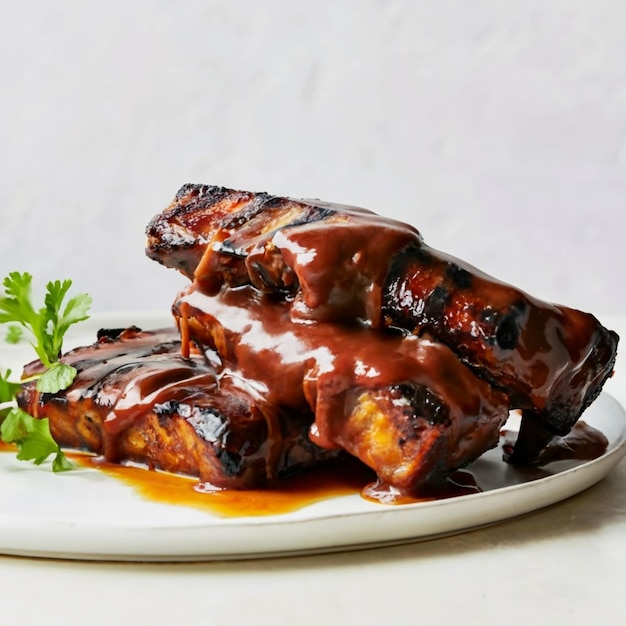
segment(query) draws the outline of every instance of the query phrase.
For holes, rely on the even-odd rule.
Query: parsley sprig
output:
[[[6,339],[10,341],[19,341],[24,331],[30,336],[32,345],[43,366],[43,371],[33,376],[31,380],[35,379],[37,390],[44,393],[55,393],[70,386],[77,373],[74,367],[59,361],[64,337],[70,326],[88,318],[88,312],[92,298],[86,294],[79,294],[65,300],[73,281],[52,281],[47,284],[43,307],[37,308],[32,303],[32,276],[28,273],[11,272],[3,281],[4,297],[0,297],[0,324],[10,324]],[[17,459],[30,460],[39,465],[51,455],[55,455],[52,466],[53,471],[63,471],[73,467],[51,435],[48,420],[35,418],[16,406],[11,406],[0,410],[0,436],[6,443],[15,443],[18,448]],[[5,374],[0,373],[0,403],[13,403],[22,384],[9,381],[11,373],[9,369]]]

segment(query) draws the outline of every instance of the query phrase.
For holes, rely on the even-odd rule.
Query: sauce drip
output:
[[[406,495],[376,479],[375,473],[357,460],[351,458],[324,463],[294,476],[275,481],[266,489],[239,490],[231,489],[213,489],[198,482],[195,478],[133,466],[111,463],[103,458],[69,451],[68,456],[79,465],[100,471],[131,487],[145,499],[167,505],[189,507],[222,517],[264,516],[285,514],[333,497],[359,494],[368,501],[390,505],[403,505],[471,495],[483,491],[470,470],[459,470],[452,474],[441,488],[422,497],[413,497]],[[541,464],[557,461],[584,461],[600,457],[606,450],[608,441],[601,432],[582,421],[577,423],[568,435],[554,438],[549,446]],[[515,433],[504,430],[503,452],[511,451]],[[15,452],[15,446],[0,441],[0,452]]]
[[[396,505],[409,504],[463,496],[481,492],[472,473],[464,469],[455,472],[438,491],[423,497],[411,497],[375,480],[375,474],[367,467],[351,459],[319,466],[292,477],[281,480],[267,489],[245,490],[213,489],[189,477],[155,471],[148,471],[144,468],[110,463],[101,458],[81,455],[70,455],[81,465],[97,469],[132,487],[143,497],[151,501],[171,505],[195,508],[222,517],[239,517],[277,515],[289,513],[320,501],[335,497],[360,494],[366,500],[381,504]]]
[[[294,476],[277,481],[267,489],[248,490],[210,489],[188,477],[110,463],[100,458],[74,454],[72,458],[86,467],[96,468],[134,488],[146,499],[166,504],[191,507],[224,517],[275,515],[291,512],[320,501],[334,497],[357,494],[369,501],[389,505],[402,505],[460,497],[483,491],[470,470],[456,470],[440,488],[420,497],[407,495],[377,479],[373,471],[352,458],[322,464]],[[606,452],[608,441],[604,434],[583,421],[579,421],[567,435],[553,438],[542,454],[540,466],[557,461],[587,461],[600,457]],[[514,432],[504,431],[502,448],[505,454],[512,449]]]
[[[421,497],[412,497],[379,480],[364,487],[360,493],[367,500],[383,504],[390,504],[397,505],[445,499],[478,493],[482,491],[473,474],[466,470],[458,470],[448,477],[444,485],[429,495]]]
[[[148,255],[167,266],[182,270],[207,295],[216,295],[222,286],[239,287],[247,283],[290,304],[292,317],[311,322],[328,321],[359,321],[374,328],[398,327],[412,333],[429,336],[447,345],[482,378],[510,395],[512,408],[534,411],[548,430],[562,434],[570,429],[610,375],[614,365],[618,336],[605,328],[590,314],[539,300],[478,270],[468,263],[427,246],[417,229],[363,209],[315,200],[298,200],[204,185],[184,185],[169,208],[150,223]],[[192,270],[201,267],[200,275]]]
[[[308,405],[315,414],[315,427],[311,431],[311,439],[324,448],[344,447],[345,441],[338,447],[336,429],[348,405],[347,395],[362,390],[376,390],[395,385],[420,385],[428,388],[446,404],[453,421],[461,424],[466,416],[494,415],[492,432],[496,433],[508,414],[508,399],[468,370],[447,346],[414,336],[390,332],[380,332],[366,326],[299,322],[291,318],[289,309],[284,303],[261,297],[250,287],[224,291],[216,296],[207,296],[192,286],[183,294],[173,309],[185,311],[185,320],[194,325],[192,335],[203,344],[215,348],[228,366],[236,368],[247,380],[256,382],[271,402],[291,408],[300,408]],[[471,430],[478,430],[473,422]]]
[[[151,501],[171,505],[195,508],[222,517],[239,517],[276,515],[288,513],[329,498],[360,493],[363,485],[373,480],[374,475],[368,468],[351,460],[321,465],[291,477],[283,479],[268,488],[243,490],[206,488],[194,478],[155,471],[148,471],[144,468],[110,463],[100,458],[74,454],[72,458],[85,467],[95,468],[132,487],[143,497]]]
[[[602,432],[588,424],[583,420],[579,420],[565,436],[554,436],[548,442],[538,453],[537,458],[533,465],[543,466],[553,462],[559,461],[580,460],[578,461],[592,460],[601,456],[605,453],[608,447],[608,440]],[[508,431],[504,431],[505,441],[503,445],[505,456],[511,455],[514,448],[514,443]]]

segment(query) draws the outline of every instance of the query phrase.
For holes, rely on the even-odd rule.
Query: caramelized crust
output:
[[[423,246],[409,246],[395,256],[386,279],[383,310],[388,324],[419,334],[427,334],[451,347],[461,359],[487,380],[510,394],[513,407],[535,413],[540,423],[553,434],[565,435],[591,402],[597,397],[606,379],[612,374],[618,343],[617,334],[604,328],[594,316],[574,309],[541,301],[508,284],[501,283],[456,259]]]
[[[513,408],[521,408],[526,418],[536,420],[546,436],[566,433],[598,394],[613,370],[618,342],[617,334],[604,328],[593,315],[538,300],[520,290],[492,278],[468,264],[428,247],[415,229],[361,209],[317,201],[302,201],[199,185],[185,185],[168,209],[152,221],[148,230],[148,255],[171,267],[177,267],[195,281],[196,288],[211,296],[223,286],[250,284],[262,292],[274,294],[290,303],[292,318],[319,321],[361,321],[374,328],[395,327],[405,332],[432,337],[450,348],[481,377],[510,396]],[[179,245],[182,232],[185,244]]]
[[[193,281],[200,290],[214,296],[223,286],[232,287],[251,284],[262,293],[273,293],[292,300],[292,315],[321,322],[364,318],[374,326],[381,326],[381,294],[389,260],[397,250],[421,241],[420,232],[404,224],[381,217],[364,209],[318,201],[296,200],[202,185],[185,185],[168,208],[149,223],[147,230],[147,256],[165,265],[179,270]]]
[[[114,462],[135,461],[168,471],[196,476],[202,481],[223,488],[245,489],[265,485],[268,480],[294,472],[335,455],[312,444],[307,435],[312,418],[310,412],[292,412],[287,416],[266,403],[255,390],[238,377],[226,372],[219,372],[198,353],[187,359],[181,358],[179,334],[174,329],[155,332],[143,332],[136,328],[102,334],[95,345],[71,351],[61,359],[79,369],[71,388],[56,394],[39,394],[32,383],[25,384],[18,398],[20,406],[33,416],[49,418],[52,435],[60,446],[87,450]],[[27,367],[26,374],[34,372],[41,365],[37,362]]]
[[[375,470],[380,482],[412,496],[436,489],[451,474],[496,445],[510,408],[522,409],[522,431],[508,459],[519,464],[540,462],[554,435],[565,435],[597,395],[614,368],[618,338],[590,314],[539,300],[425,244],[417,229],[356,207],[278,197],[203,185],[184,185],[168,208],[148,224],[147,256],[186,275],[193,284],[177,296],[173,309],[180,330],[145,332],[132,328],[102,332],[94,346],[76,349],[61,358],[76,367],[79,374],[70,388],[57,394],[38,394],[33,383],[25,383],[17,402],[35,417],[49,417],[52,434],[61,446],[87,449],[115,462],[136,461],[170,471],[193,475],[220,488],[254,488],[347,451]],[[36,362],[25,369],[26,376],[42,366]]]
[[[278,198],[265,193],[256,193],[237,191],[215,186],[188,184],[180,189],[169,207],[150,222],[147,228],[147,255],[163,265],[176,269],[192,280],[199,278],[208,292],[216,292],[223,283],[234,286],[249,282],[246,258],[254,245],[285,226],[312,222],[325,218],[329,212],[319,207],[305,204],[286,198]],[[294,284],[292,277],[288,275],[281,277],[280,272],[269,279],[269,273],[265,277],[274,290],[289,290]],[[200,262],[207,249],[211,252],[200,268]]]
[[[228,289],[215,296],[208,296],[192,288],[182,293],[174,306],[175,315],[194,341],[215,349],[228,369],[236,371],[262,392],[271,405],[288,411],[309,409],[316,416],[310,435],[314,442],[327,449],[343,448],[371,467],[382,481],[403,492],[415,495],[441,485],[452,472],[466,465],[497,444],[500,430],[508,415],[508,397],[477,377],[443,344],[396,333],[376,331],[363,326],[322,323],[308,324],[292,321],[288,304],[258,294],[251,286],[234,290]]]

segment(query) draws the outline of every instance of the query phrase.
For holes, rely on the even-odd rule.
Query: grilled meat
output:
[[[147,256],[169,267],[177,269],[196,283],[203,292],[213,296],[224,284],[230,288],[250,283],[262,292],[280,294],[292,300],[292,315],[319,321],[351,320],[365,317],[375,326],[381,326],[382,286],[393,254],[411,243],[422,242],[419,232],[404,224],[381,217],[364,209],[315,201],[296,200],[202,185],[185,185],[168,208],[147,226]]]
[[[500,429],[508,416],[508,397],[477,377],[443,344],[402,334],[376,331],[363,326],[326,323],[305,324],[292,321],[288,304],[260,294],[249,285],[209,296],[192,287],[181,294],[174,306],[175,316],[194,341],[216,350],[226,367],[236,371],[263,393],[271,405],[287,411],[312,410],[316,416],[311,431],[312,440],[326,449],[343,448],[372,468],[383,482],[405,493],[420,493],[439,486],[455,470],[466,465],[498,443]]]
[[[604,328],[592,314],[540,301],[509,285],[499,282],[459,261],[425,247],[408,246],[393,258],[385,283],[383,311],[388,324],[419,334],[426,333],[450,346],[461,359],[487,380],[510,394],[513,408],[522,409],[553,434],[565,435],[599,393],[605,381],[612,374],[619,336]]]
[[[544,437],[566,433],[598,394],[613,369],[619,336],[603,327],[593,315],[534,299],[522,291],[494,279],[463,262],[426,246],[416,229],[357,208],[314,201],[303,201],[201,185],[184,185],[166,210],[148,225],[148,256],[191,277],[198,289],[211,296],[221,288],[249,284],[265,293],[272,293],[290,303],[292,317],[315,321],[361,320],[375,328],[396,327],[415,334],[429,336],[449,346],[477,374],[510,396],[513,408],[523,409],[525,420],[536,422],[536,431],[544,430]],[[511,459],[528,460],[536,451],[520,452]]]
[[[180,338],[175,328],[148,333],[132,328],[103,332],[94,345],[73,350],[61,358],[78,369],[78,374],[71,387],[56,394],[40,394],[33,383],[26,383],[18,398],[19,405],[33,416],[49,418],[51,433],[59,445],[93,452],[115,462],[132,461],[144,463],[164,470],[196,476],[202,481],[221,488],[245,489],[262,486],[270,479],[290,474],[334,455],[314,445],[308,438],[308,430],[313,418],[310,411],[291,411],[288,415],[267,403],[249,384],[230,372],[217,371],[200,352],[184,359],[181,355]],[[25,375],[35,373],[41,364],[36,362],[26,367]]]
[[[453,473],[496,444],[511,407],[522,409],[522,427],[514,449],[505,451],[513,463],[541,463],[554,435],[565,435],[598,393],[614,367],[618,337],[589,314],[540,301],[426,245],[417,229],[356,207],[278,197],[200,185],[184,185],[168,208],[149,223],[147,255],[187,276],[193,283],[177,296],[172,309],[179,328],[145,333],[134,327],[103,332],[95,345],[68,352],[61,360],[77,367],[78,375],[71,387],[56,394],[39,394],[33,383],[25,383],[17,402],[34,417],[49,417],[53,437],[63,446],[88,449],[113,461],[138,461],[170,471],[194,475],[216,487],[245,489],[259,486],[347,451],[375,470],[381,483],[410,496],[436,489]],[[25,369],[26,376],[42,366],[36,362]]]

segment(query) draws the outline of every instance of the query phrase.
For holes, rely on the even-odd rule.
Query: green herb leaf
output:
[[[23,324],[32,324],[37,315],[30,302],[32,283],[32,276],[28,273],[11,272],[3,281],[6,297],[0,299],[0,323],[13,322]]]
[[[53,360],[57,358],[61,351],[63,338],[70,326],[81,321],[88,319],[88,311],[92,301],[90,296],[86,294],[80,294],[71,298],[63,310],[63,301],[72,283],[71,280],[48,282],[47,291],[45,298],[45,310],[46,328],[50,328],[51,332],[47,335],[50,345],[49,350]]]
[[[21,414],[28,415],[20,409],[13,407],[5,416],[1,425],[0,426],[0,433],[4,442],[9,443],[16,443],[24,438],[28,435],[27,429],[21,417]]]
[[[4,296],[0,298],[0,324],[8,323],[7,341],[19,340],[24,330],[28,331],[32,339],[31,343],[45,369],[41,374],[35,376],[37,390],[43,393],[56,393],[70,386],[77,373],[75,368],[59,361],[64,337],[70,326],[88,318],[88,311],[92,301],[89,295],[81,293],[64,302],[72,284],[72,280],[52,281],[47,284],[43,307],[37,309],[32,300],[32,276],[28,273],[13,272],[3,279]],[[53,454],[52,471],[65,471],[73,467],[51,435],[48,420],[44,418],[36,419],[21,409],[17,407],[0,411],[0,438],[7,443],[15,443],[18,448],[17,459],[31,460],[38,465]],[[11,402],[15,399],[22,385],[9,381],[10,370],[4,376],[0,375],[0,402]]]
[[[22,460],[31,460],[38,466],[51,456],[55,455],[52,466],[53,471],[57,472],[72,469],[73,465],[66,457],[52,437],[50,431],[48,419],[36,419],[21,409],[16,407],[10,410],[3,420],[0,431],[3,441],[16,444],[18,448],[17,459]]]
[[[22,339],[23,335],[23,328],[14,324],[12,324],[7,327],[5,338],[5,342],[12,344],[17,344]]]
[[[59,362],[55,362],[37,379],[36,386],[37,390],[44,393],[55,393],[69,387],[75,378],[77,371],[73,366]]]
[[[0,371],[0,403],[10,402],[13,401],[16,395],[19,391],[21,387],[20,383],[15,383],[8,380],[11,374],[11,370],[9,368],[4,375]]]
[[[37,310],[32,302],[32,276],[28,273],[11,272],[3,281],[5,297],[0,298],[0,323],[11,323],[18,324],[31,333],[33,340],[32,344],[39,358],[47,368],[57,361],[62,350],[63,338],[70,326],[88,318],[88,310],[93,300],[88,294],[79,294],[73,297],[64,305],[64,301],[68,291],[72,284],[72,280],[52,281],[47,284],[43,307]]]
[[[57,453],[56,453],[52,463],[52,469],[55,473],[73,470],[76,467],[59,448]]]

